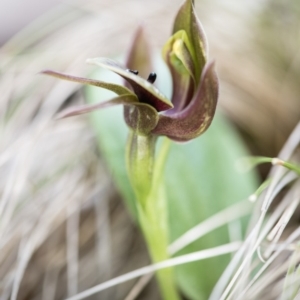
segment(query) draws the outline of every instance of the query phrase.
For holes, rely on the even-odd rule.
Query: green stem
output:
[[[145,201],[151,190],[153,173],[154,166],[154,162],[155,148],[157,137],[150,135],[152,136],[139,135],[132,131],[131,130],[127,143],[127,152],[126,158],[127,168],[129,176],[130,181],[135,193],[138,202],[142,203],[142,207],[145,205]]]
[[[168,259],[169,255],[167,251],[168,241],[167,229],[164,218],[161,213],[158,213],[155,209],[154,205],[149,205],[152,207],[149,207],[145,210],[140,207],[138,208],[139,215],[139,219],[142,230],[145,237],[150,255],[153,263],[156,263]],[[167,268],[161,270],[156,273],[159,285],[163,299],[168,300],[173,300],[180,299],[176,289],[173,270],[171,268]]]
[[[169,243],[168,222],[168,216],[167,201],[163,179],[163,175],[165,162],[169,148],[170,141],[165,139],[155,163],[154,158],[155,146],[157,138],[153,135],[143,136],[131,132],[128,142],[127,155],[127,166],[130,179],[136,196],[139,222],[145,238],[151,258],[154,263],[168,259],[169,255],[167,249]],[[179,300],[180,298],[176,289],[173,270],[170,268],[158,271],[156,273],[162,296],[164,300]]]

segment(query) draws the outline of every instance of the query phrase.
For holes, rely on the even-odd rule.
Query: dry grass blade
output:
[[[209,218],[192,228],[177,239],[169,246],[169,252],[172,256],[185,247],[203,236],[224,225],[229,224],[233,221],[238,219],[250,213],[251,209],[250,205],[244,201],[240,202],[216,214]],[[131,300],[135,299],[149,282],[154,274],[147,274],[140,279],[135,285],[129,294],[127,295],[126,300]]]
[[[159,263],[141,268],[121,276],[108,281],[96,286],[73,297],[68,298],[67,300],[77,300],[84,299],[101,291],[124,282],[128,281],[146,274],[152,273],[157,270],[191,262],[212,257],[229,253],[234,252],[240,247],[240,241],[232,243],[213,248],[200,251],[185,255],[180,256],[163,261]]]
[[[212,294],[211,299],[260,299],[270,285],[275,284],[277,279],[282,273],[287,272],[288,265],[286,264],[275,274],[273,270],[278,263],[285,259],[284,251],[290,249],[290,245],[299,238],[300,230],[294,230],[286,237],[290,230],[289,226],[292,218],[295,213],[300,201],[300,181],[295,173],[288,171],[281,167],[274,166],[270,173],[271,182],[266,192],[262,193],[257,204],[261,210],[260,215],[256,217],[252,223],[255,224],[244,243],[247,247],[243,248],[244,252],[240,250],[221,278],[219,283]],[[297,155],[296,149],[300,141],[300,126],[298,124],[279,155],[285,159],[291,158],[297,163],[300,159]],[[270,207],[275,198],[283,188],[288,188],[288,192],[277,206],[270,211]],[[255,272],[250,276],[250,271],[257,258],[255,254],[258,252],[258,257],[260,257],[262,248],[264,248],[262,262],[255,268]],[[265,272],[271,272],[265,276],[261,275]],[[239,265],[236,261],[240,261]]]

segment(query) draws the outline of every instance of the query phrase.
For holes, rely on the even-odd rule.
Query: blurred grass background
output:
[[[177,0],[147,1],[130,0],[122,1],[115,0],[62,1],[58,6],[51,3],[52,10],[39,17],[8,40],[4,42],[16,29],[10,29],[8,22],[1,26],[0,71],[0,124],[1,128],[0,149],[0,216],[0,283],[1,299],[62,299],[103,281],[149,263],[142,239],[123,206],[95,144],[94,137],[85,117],[56,122],[53,118],[57,112],[68,103],[83,102],[80,86],[42,77],[36,74],[43,69],[49,68],[84,76],[90,69],[84,63],[86,58],[101,56],[113,57],[127,50],[136,27],[143,22],[153,47],[161,47],[170,34],[172,21],[181,2]],[[196,2],[196,9],[206,31],[210,46],[210,58],[216,60],[218,73],[220,77],[220,108],[237,128],[252,154],[275,157],[300,118],[299,81],[299,0],[289,1],[269,0],[244,3],[237,1],[225,2],[204,0]],[[23,26],[45,9],[38,9],[37,4],[20,2],[13,7],[4,1],[1,5],[1,22],[7,21],[4,16],[12,22]],[[134,284],[129,282],[101,293],[101,299],[123,299]],[[155,283],[151,283],[138,299],[158,299]],[[261,166],[260,173],[263,179],[267,174],[268,166]],[[40,11],[32,15],[33,7]]]

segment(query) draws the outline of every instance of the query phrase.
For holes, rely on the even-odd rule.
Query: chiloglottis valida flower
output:
[[[124,117],[128,126],[138,134],[143,135],[153,134],[158,136],[162,135],[176,141],[188,141],[202,134],[210,125],[215,112],[218,96],[218,81],[213,62],[207,62],[207,41],[194,9],[193,1],[186,0],[178,12],[174,23],[172,35],[163,48],[163,57],[169,68],[172,77],[173,89],[171,101],[164,96],[153,84],[157,76],[152,71],[146,79],[137,73],[144,75],[151,70],[151,60],[148,46],[141,28],[139,29],[129,52],[125,66],[111,59],[105,58],[88,59],[87,62],[107,69],[123,77],[125,81],[125,86],[118,85],[97,80],[83,78],[47,70],[41,73],[67,80],[100,87],[113,91],[117,96],[109,101],[75,107],[63,112],[62,117],[77,115],[115,105],[124,105]]]

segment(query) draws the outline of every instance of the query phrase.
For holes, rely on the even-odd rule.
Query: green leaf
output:
[[[217,114],[209,130],[202,136],[186,144],[173,144],[170,153],[166,170],[166,182],[168,194],[171,237],[173,241],[191,228],[215,213],[241,200],[245,199],[256,190],[256,177],[254,173],[240,173],[235,169],[236,161],[247,153],[240,139],[232,127],[221,115]],[[229,261],[229,256],[221,256],[219,257],[180,266],[176,268],[177,279],[181,288],[190,299],[207,299],[209,294],[220,275]],[[199,250],[217,246],[229,242],[228,228],[222,228],[203,237],[178,253],[178,255],[189,253]]]
[[[169,204],[170,233],[172,241],[194,226],[222,209],[251,195],[257,189],[255,172],[241,174],[235,169],[236,161],[247,153],[234,129],[221,115],[217,114],[209,130],[202,136],[185,144],[173,144],[168,158],[166,172],[166,188]],[[93,112],[91,117],[92,125],[95,130],[99,146],[113,177],[115,184],[123,196],[127,206],[131,212],[133,217],[136,218],[136,210],[133,193],[126,173],[125,156],[126,139],[128,132],[120,108],[116,107],[102,111]],[[210,292],[229,260],[229,256],[223,256],[180,266],[175,269],[178,284],[188,299],[207,299]],[[181,251],[179,254],[187,253],[227,243],[229,239],[227,228],[222,228],[203,237]],[[88,86],[86,92],[88,102],[93,103],[110,96],[103,90]],[[157,71],[161,78],[166,78],[162,68],[158,67]],[[106,81],[111,81],[110,74],[100,72]],[[99,73],[93,75],[98,77]]]
[[[135,203],[135,197],[129,181],[127,174],[125,158],[126,144],[128,136],[127,137],[129,131],[123,117],[123,108],[118,106],[99,111],[95,111],[90,114],[91,125],[94,130],[100,151],[106,162],[107,167],[111,174],[114,183],[121,194],[130,213],[133,219],[137,220],[137,209]],[[92,104],[97,103],[101,100],[105,100],[111,98],[112,92],[94,87],[88,86],[85,90],[85,92],[88,103]],[[92,74],[94,77],[103,78],[108,81],[112,81],[120,83],[121,80],[111,72],[104,70],[98,70]]]

